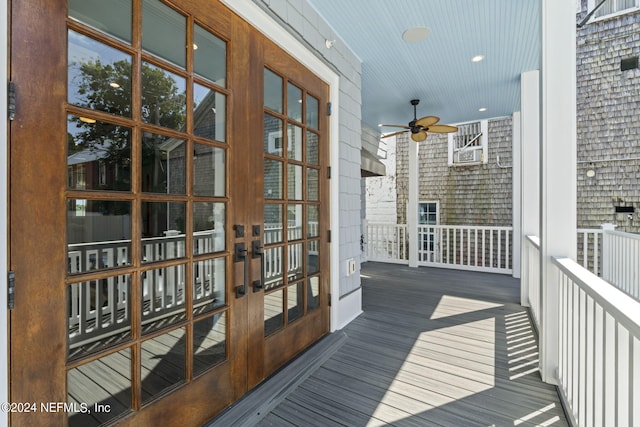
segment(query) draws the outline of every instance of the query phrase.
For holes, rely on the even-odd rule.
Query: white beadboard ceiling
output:
[[[441,123],[458,123],[485,118],[507,116],[520,109],[520,76],[522,72],[540,68],[540,0],[308,0],[329,24],[339,42],[344,42],[362,60],[362,121],[374,127],[379,123],[406,124],[414,115],[409,100],[419,97],[417,116],[435,115],[441,117]],[[402,38],[403,31],[416,26],[427,26],[432,31],[426,40],[414,43],[405,42]],[[476,55],[484,55],[484,60],[475,64],[470,60]],[[390,132],[394,128],[379,128],[383,132]]]

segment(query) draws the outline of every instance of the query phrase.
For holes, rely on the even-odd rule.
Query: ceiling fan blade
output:
[[[425,141],[427,138],[427,134],[425,131],[421,131],[417,133],[412,133],[411,136],[412,140],[419,142]]]
[[[381,124],[380,127],[395,127],[399,128],[410,129],[410,127],[409,126],[401,125],[385,124]]]
[[[416,126],[429,127],[436,124],[440,119],[438,118],[440,117],[432,116],[425,116],[427,117],[423,117],[416,121]]]
[[[381,138],[387,138],[393,136],[394,136],[408,132],[405,130],[397,132],[396,132],[382,136]]]
[[[441,124],[439,125],[435,125],[428,127],[428,131],[430,132],[439,133],[448,133],[457,132],[458,128],[454,126]]]

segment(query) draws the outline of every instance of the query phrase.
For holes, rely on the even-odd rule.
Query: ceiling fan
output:
[[[420,101],[419,99],[412,99],[410,102],[414,109],[414,119],[408,123],[408,126],[398,125],[390,125],[384,124],[381,126],[387,126],[407,129],[382,136],[385,138],[401,134],[407,132],[411,132],[411,139],[417,142],[421,142],[427,139],[427,132],[440,133],[448,133],[457,132],[457,127],[443,124],[437,124],[439,118],[435,116],[427,116],[417,119],[416,112],[416,107]]]

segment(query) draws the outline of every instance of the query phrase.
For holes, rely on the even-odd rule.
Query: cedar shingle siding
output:
[[[577,30],[577,228],[599,228],[600,224],[609,222],[617,225],[617,230],[640,233],[640,72],[637,68],[621,71],[621,60],[640,56],[640,12],[632,12],[608,19],[592,22]],[[487,164],[458,167],[447,167],[447,137],[433,134],[420,146],[420,201],[440,201],[440,220],[441,224],[512,225],[511,208],[512,189],[511,168],[499,168],[495,156],[500,156],[501,166],[511,166],[512,127],[510,117],[489,120],[489,158]],[[397,223],[406,223],[408,172],[407,143],[415,143],[404,136],[398,139],[397,154]],[[615,213],[617,207],[634,207],[635,212],[629,220],[629,213]],[[586,177],[589,169],[595,170],[595,177]],[[577,22],[584,15],[577,14]]]

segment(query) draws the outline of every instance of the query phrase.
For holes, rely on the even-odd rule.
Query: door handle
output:
[[[260,279],[253,281],[253,292],[257,292],[264,288],[264,249],[262,245],[260,240],[253,240],[252,243],[252,258],[260,258],[261,262],[260,263]]]
[[[235,255],[234,262],[244,262],[244,273],[243,284],[235,287],[236,294],[236,298],[239,298],[245,295],[248,286],[249,266],[249,259],[248,255],[247,250],[244,243],[235,243]]]

